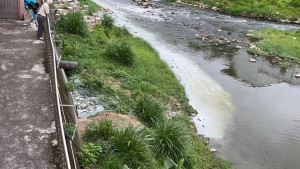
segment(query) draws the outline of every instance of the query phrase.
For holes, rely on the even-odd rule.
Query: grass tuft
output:
[[[148,144],[150,136],[145,134],[145,131],[131,126],[129,126],[123,130],[122,128],[118,130],[113,138],[112,137],[113,143],[115,148],[114,151],[118,156],[123,157],[123,161],[126,161],[130,168],[149,168],[153,167],[154,159],[151,152],[149,148],[149,144]]]
[[[83,16],[80,12],[70,12],[65,15],[61,15],[61,16],[60,20],[56,23],[56,25],[59,31],[63,33],[77,34],[82,36],[86,36],[88,32],[88,28]]]
[[[189,149],[189,147],[191,140],[191,136],[189,131],[188,131],[186,126],[181,122],[177,120],[170,119],[166,119],[162,121],[157,123],[156,122],[156,126],[154,126],[154,135],[153,146],[155,147],[159,154],[168,157],[177,163],[181,158],[185,158]]]
[[[139,99],[135,109],[135,114],[145,123],[149,126],[164,118],[164,114],[166,110],[166,108],[162,103],[162,102],[150,96],[147,95]]]
[[[88,142],[93,142],[98,141],[103,139],[105,140],[111,138],[115,133],[114,125],[113,125],[112,121],[108,119],[104,119],[103,121],[100,121],[93,123],[87,127],[83,135],[83,139]]]
[[[117,42],[113,42],[108,45],[105,52],[105,56],[120,63],[124,65],[131,66],[134,64],[135,58],[136,57],[134,52],[130,45],[127,42],[123,41],[115,41]]]
[[[103,27],[111,29],[114,25],[114,21],[115,22],[113,18],[110,16],[106,14],[105,13],[102,17],[101,23]]]

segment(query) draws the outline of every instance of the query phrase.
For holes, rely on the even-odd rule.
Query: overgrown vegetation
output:
[[[268,19],[277,20],[277,21],[282,19],[287,20],[294,21],[300,18],[300,0],[182,0],[185,2],[195,4],[199,4],[199,2],[203,3],[209,6],[210,8],[215,7],[219,8],[220,12],[221,12],[237,16],[243,16]],[[176,0],[166,0],[174,2]]]
[[[249,32],[253,35],[253,39],[254,37],[260,41],[254,43],[257,47],[261,49],[262,50],[248,50],[248,52],[258,55],[265,55],[276,56],[289,59],[300,61],[300,29],[295,32],[285,31],[286,30],[270,29],[265,29],[265,30]]]
[[[64,30],[64,27],[59,27],[61,34],[56,37],[64,40],[65,49],[64,47],[63,59],[78,62],[78,69],[75,71],[67,71],[68,76],[76,75],[82,81],[81,86],[75,86],[84,88],[87,95],[97,97],[106,108],[119,113],[137,115],[146,127],[138,127],[128,126],[124,129],[114,125],[111,121],[107,119],[90,124],[86,129],[83,135],[84,144],[82,147],[96,164],[101,168],[114,169],[118,169],[127,166],[132,169],[139,168],[150,168],[167,169],[166,165],[171,161],[177,163],[184,160],[183,168],[189,169],[210,168],[230,168],[228,162],[219,159],[210,153],[210,149],[206,144],[206,140],[197,135],[188,115],[195,111],[189,104],[182,85],[178,81],[168,65],[160,59],[158,53],[146,42],[142,38],[133,37],[126,28],[120,28],[115,26],[97,25],[92,32],[88,32],[83,36],[77,33],[72,33]],[[92,165],[89,161],[83,154],[79,153],[80,162],[82,166],[88,168]],[[170,118],[165,118],[168,111],[177,111],[177,116]]]
[[[76,35],[86,36],[88,32],[88,28],[83,16],[80,12],[71,12],[64,15],[62,15],[60,19],[56,24],[57,27],[60,32],[63,33],[78,34]]]
[[[164,119],[164,115],[166,110],[166,108],[163,104],[162,106],[162,102],[153,98],[154,97],[148,96],[147,95],[142,97],[138,100],[135,110],[135,113],[146,125],[151,126],[157,122],[162,119]]]
[[[80,6],[83,7],[85,6],[83,5],[87,5],[89,6],[86,13],[89,15],[93,15],[92,14],[97,12],[100,8],[96,3],[90,0],[77,0],[80,2]]]

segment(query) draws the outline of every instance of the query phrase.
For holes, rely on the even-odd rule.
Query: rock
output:
[[[70,11],[73,11],[73,7],[68,7],[69,12]]]
[[[177,3],[181,3],[181,0],[176,0],[178,1],[174,1]]]
[[[217,150],[215,148],[211,148],[210,151],[211,153],[215,153]]]
[[[70,5],[68,6],[72,7],[76,6],[76,3],[72,2],[68,4]]]
[[[240,46],[236,46],[237,49],[241,49],[243,47]]]
[[[252,62],[256,62],[256,60],[252,58],[250,58],[249,61]]]
[[[195,113],[191,113],[191,116],[194,117],[197,115]]]
[[[217,11],[219,11],[219,8],[216,7],[212,7],[212,10]]]
[[[295,75],[296,78],[300,78],[300,72]]]
[[[146,28],[147,26],[148,25],[144,25],[142,26]]]
[[[88,9],[90,7],[87,5],[82,6],[85,8],[83,9]]]
[[[219,32],[223,31],[221,30],[221,29],[217,31]]]
[[[101,22],[101,18],[100,17],[96,17],[95,19],[95,23],[98,24],[102,23]]]
[[[246,34],[247,37],[252,37],[254,35],[250,34]]]

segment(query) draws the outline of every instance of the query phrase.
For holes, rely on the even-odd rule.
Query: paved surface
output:
[[[54,157],[56,138],[54,116],[53,100],[50,85],[50,79],[48,73],[46,73],[43,63],[45,55],[44,51],[45,45],[42,41],[36,41],[36,32],[24,27],[22,21],[6,20],[0,20],[0,146],[0,168],[6,169],[23,168],[37,169],[52,168],[56,168],[53,157]]]

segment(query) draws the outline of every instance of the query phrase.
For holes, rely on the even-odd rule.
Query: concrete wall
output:
[[[24,18],[24,10],[25,12],[24,5],[24,0],[0,0],[0,18],[3,19],[16,19],[23,20]]]

